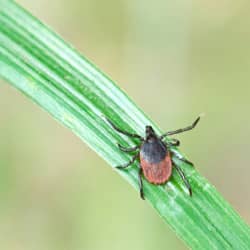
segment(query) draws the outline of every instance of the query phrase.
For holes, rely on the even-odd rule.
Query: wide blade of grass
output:
[[[19,6],[14,1],[0,0],[0,76],[17,88],[48,112],[58,121],[68,127],[113,167],[126,161],[130,158],[118,150],[116,143],[118,142],[124,145],[132,144],[136,142],[113,131],[103,117],[108,117],[120,127],[143,135],[145,124],[153,124],[145,115],[112,81],[53,32]],[[248,226],[208,181],[204,178],[193,168],[174,159],[175,163],[181,166],[185,171],[194,191],[193,198],[189,197],[183,184],[176,172],[166,186],[154,186],[144,180],[145,196],[148,201],[177,234],[181,238],[193,249],[250,249],[250,230]],[[126,170],[117,172],[138,190],[138,183],[137,179],[138,171],[137,164]],[[161,132],[159,128],[155,127],[157,132]]]

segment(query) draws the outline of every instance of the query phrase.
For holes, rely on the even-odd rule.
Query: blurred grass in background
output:
[[[205,2],[191,2],[178,1],[166,3],[162,0],[156,1],[124,0],[103,2],[95,0],[75,1],[22,0],[18,2],[54,29],[97,65],[121,86],[137,104],[166,130],[178,128],[187,125],[202,111],[206,114],[197,130],[178,137],[182,140],[182,150],[196,165],[199,170],[207,177],[246,220],[250,223],[250,187],[249,180],[250,170],[248,160],[250,129],[249,107],[250,101],[250,87],[248,81],[250,77],[249,18],[248,11],[250,4],[245,1]],[[112,171],[104,167],[106,163],[84,145],[69,131],[58,124],[46,113],[8,85],[1,82],[0,107],[0,248],[13,250],[110,249],[187,249],[164,224],[147,204],[139,199],[137,193]],[[170,231],[167,239],[165,231]],[[13,99],[17,105],[13,106]]]

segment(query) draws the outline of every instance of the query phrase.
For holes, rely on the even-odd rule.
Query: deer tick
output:
[[[193,123],[193,124],[184,128],[172,131],[167,132],[160,136],[157,135],[154,130],[151,126],[146,126],[145,131],[145,137],[132,133],[126,131],[119,128],[110,120],[106,118],[108,122],[116,131],[129,137],[135,138],[140,140],[139,144],[133,147],[128,148],[118,144],[120,150],[126,153],[136,152],[135,154],[129,162],[123,165],[117,166],[117,168],[122,169],[126,168],[135,162],[136,159],[139,158],[139,167],[138,178],[141,198],[144,199],[143,185],[142,180],[142,173],[147,181],[153,184],[157,185],[166,183],[172,175],[172,168],[175,167],[175,168],[182,179],[189,192],[189,195],[192,196],[192,190],[190,185],[183,171],[180,167],[173,163],[172,159],[172,155],[174,155],[182,161],[189,164],[193,166],[191,162],[181,156],[171,149],[172,146],[179,146],[180,144],[179,140],[173,138],[172,141],[165,142],[163,141],[165,137],[181,133],[187,131],[192,130],[196,126],[200,119],[199,116]]]

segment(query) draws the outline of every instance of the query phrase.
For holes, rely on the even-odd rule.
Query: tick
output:
[[[184,173],[180,167],[173,163],[172,156],[174,155],[180,160],[193,166],[191,162],[177,154],[171,148],[174,146],[179,146],[180,144],[179,140],[173,138],[172,141],[164,142],[164,138],[187,131],[192,130],[196,126],[200,119],[199,116],[193,123],[193,124],[184,128],[172,131],[167,132],[160,136],[157,135],[154,130],[151,126],[145,126],[145,138],[133,133],[128,132],[119,128],[110,120],[106,118],[108,122],[116,131],[129,137],[138,139],[140,143],[134,147],[128,148],[118,144],[119,149],[123,152],[128,153],[135,152],[135,154],[129,162],[123,165],[117,166],[117,168],[121,169],[125,169],[135,162],[135,160],[139,158],[139,163],[138,179],[140,191],[140,197],[144,199],[142,176],[143,174],[147,181],[153,184],[158,185],[166,183],[172,175],[172,170],[174,166],[183,181],[189,192],[189,195],[192,196],[192,189]]]

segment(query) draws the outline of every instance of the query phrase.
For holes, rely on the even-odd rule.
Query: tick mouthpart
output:
[[[146,127],[146,134],[149,134],[153,132],[153,128],[149,125],[147,126]]]
[[[155,138],[156,136],[154,131],[152,127],[153,126],[148,125],[147,127],[146,125],[146,140],[147,140],[151,138]]]

